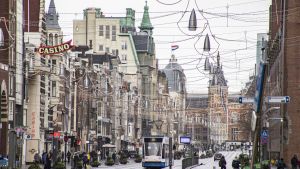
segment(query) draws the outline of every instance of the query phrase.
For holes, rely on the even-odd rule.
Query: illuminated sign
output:
[[[74,47],[71,45],[71,41],[73,41],[71,40],[69,41],[68,41],[62,44],[54,46],[42,46],[38,48],[38,52],[43,55],[50,55],[60,53],[62,53]]]
[[[191,137],[187,136],[181,136],[180,139],[180,143],[185,144],[190,144],[191,142]]]

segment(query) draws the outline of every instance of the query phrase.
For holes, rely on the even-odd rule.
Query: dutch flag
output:
[[[171,48],[172,52],[173,51],[179,48],[179,46],[177,45],[172,45]]]

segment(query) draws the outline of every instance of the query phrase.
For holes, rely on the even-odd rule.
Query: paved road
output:
[[[116,169],[143,169],[142,164],[143,163],[135,163],[134,161],[130,161],[128,164],[124,165],[121,164],[112,166],[108,166],[102,165],[97,168],[101,169],[103,168]],[[175,160],[174,162],[174,166],[171,168],[176,169],[181,169],[182,165],[182,160]]]
[[[219,161],[214,161],[213,156],[212,158],[202,159],[199,160],[199,164],[201,163],[205,164],[194,168],[195,169],[213,169],[215,167],[216,169],[220,168],[218,164]],[[226,162],[227,162],[226,169],[232,169],[232,166],[231,165],[233,160],[237,155],[237,157],[243,152],[239,151],[221,151],[223,152],[219,152],[223,155],[224,155]]]

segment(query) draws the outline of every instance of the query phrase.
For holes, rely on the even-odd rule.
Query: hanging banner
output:
[[[68,41],[62,44],[54,46],[43,46],[39,47],[37,51],[41,54],[44,55],[50,55],[55,54],[62,53],[74,47],[71,44],[72,40],[71,40],[69,41]]]

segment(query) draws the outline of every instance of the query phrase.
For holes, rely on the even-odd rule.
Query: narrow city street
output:
[[[112,166],[106,166],[102,164],[102,165],[97,168],[101,168],[120,169],[141,169],[143,168],[141,163],[135,163],[134,161],[130,160],[130,161],[128,164],[124,165],[121,164]],[[212,169],[213,167],[220,168],[218,165],[218,160],[214,161],[213,157],[210,158],[202,159],[199,160],[199,164],[203,163],[204,165],[199,166],[194,168],[195,169]],[[221,154],[223,154],[227,162],[227,169],[232,169],[231,164],[233,159],[237,156],[243,152],[240,151],[222,151]],[[182,159],[180,160],[174,160],[175,165],[171,168],[176,169],[181,169],[182,167]]]

